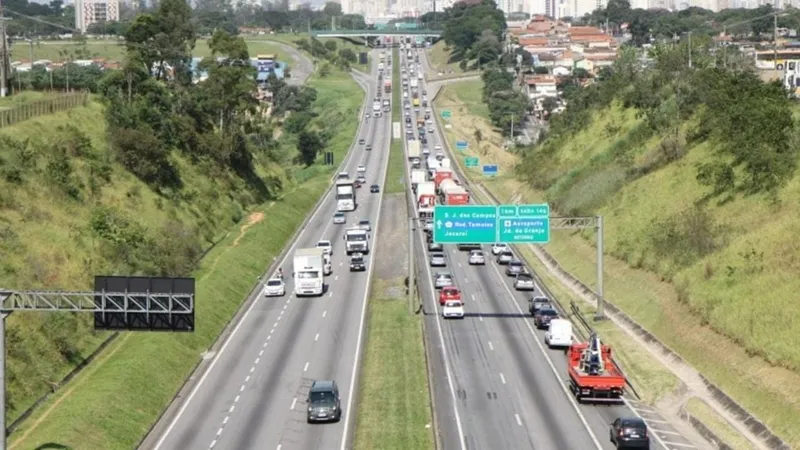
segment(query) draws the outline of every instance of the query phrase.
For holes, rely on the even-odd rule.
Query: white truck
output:
[[[324,250],[321,248],[296,249],[294,256],[293,265],[294,290],[295,296],[321,296],[324,292]]]
[[[379,72],[383,72],[385,67],[384,63],[382,62],[380,62],[378,66],[378,68]]]
[[[380,111],[381,109],[381,102],[379,101],[375,101],[373,104],[373,111],[376,112]]]
[[[449,158],[445,158],[440,161],[440,167],[443,169],[451,169],[451,161]]]
[[[355,227],[346,230],[343,238],[345,242],[345,247],[347,255],[355,253],[369,254],[369,236],[368,231],[362,228]]]
[[[410,86],[412,89],[416,89],[418,86],[418,79],[414,78],[413,77],[410,81]]]
[[[416,190],[417,186],[421,183],[427,182],[426,174],[424,170],[411,170],[411,183],[412,189]]]
[[[337,211],[344,212],[356,210],[356,192],[354,182],[348,178],[336,179],[336,191]]]
[[[420,158],[420,142],[417,140],[408,140],[407,143],[408,159]]]

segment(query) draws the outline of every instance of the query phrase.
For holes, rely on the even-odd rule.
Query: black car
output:
[[[365,148],[366,151],[371,151],[372,149],[372,145],[370,144],[369,146],[368,144]]]
[[[534,323],[536,327],[540,329],[547,328],[549,325],[551,320],[558,318],[559,315],[556,309],[550,308],[540,308],[534,312]]]
[[[619,417],[611,424],[610,433],[610,441],[619,449],[637,448],[638,449],[650,449],[650,444],[647,426],[643,419],[637,417],[631,418],[625,418]]]
[[[355,254],[351,257],[350,264],[350,272],[359,271],[366,271],[366,264],[364,260],[363,255],[359,254]]]
[[[466,251],[479,250],[481,249],[481,245],[476,243],[462,243],[457,245],[458,250],[461,251]]]
[[[534,297],[530,299],[529,306],[529,311],[531,315],[535,315],[536,311],[543,308],[549,308],[554,309],[554,308],[550,300],[546,297],[540,297]]]
[[[377,184],[373,184],[372,186],[371,184],[370,191],[372,193],[379,193],[380,191],[379,187]]]
[[[307,401],[308,405],[307,420],[310,423],[315,422],[340,421],[342,413],[340,403],[340,397],[338,387],[335,381],[329,381],[317,380],[312,382]]]
[[[442,252],[443,250],[443,244],[439,243],[430,242],[428,245],[428,251],[431,252]]]
[[[358,145],[364,145],[365,143],[365,139],[359,139],[358,143],[360,144]]]

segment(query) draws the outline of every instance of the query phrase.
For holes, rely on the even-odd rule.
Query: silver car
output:
[[[523,263],[519,260],[513,259],[508,263],[505,271],[507,276],[513,276],[515,277],[522,273],[526,273]]]
[[[505,251],[510,250],[507,245],[508,244],[496,244],[492,245],[491,250],[492,254],[496,256],[504,252]]]
[[[514,258],[514,257],[513,253],[509,250],[505,250],[498,255],[496,261],[498,264],[503,265],[509,264]]]
[[[342,212],[338,212],[334,214],[333,219],[333,223],[336,224],[345,224],[346,222],[346,217],[344,213]]]
[[[430,266],[433,267],[446,267],[447,263],[446,262],[445,255],[442,253],[434,253],[430,255]]]
[[[454,284],[453,278],[451,273],[440,272],[435,275],[435,289],[441,289],[448,286],[453,286]]]
[[[362,229],[367,231],[371,231],[371,225],[369,220],[360,220],[358,224],[358,227]]]
[[[521,273],[516,276],[514,283],[514,289],[521,291],[528,291],[535,290],[535,283],[533,277],[529,274],[525,273]]]
[[[482,250],[472,250],[469,255],[468,263],[471,265],[485,265],[485,256]]]

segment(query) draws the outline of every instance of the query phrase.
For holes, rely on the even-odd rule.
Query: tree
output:
[[[129,56],[142,64],[157,79],[166,79],[171,71],[175,81],[185,85],[191,82],[189,75],[189,65],[191,58],[191,52],[195,45],[196,37],[192,22],[190,6],[183,0],[161,0],[156,14],[142,14],[137,16],[125,34],[126,45]]]
[[[342,16],[342,7],[340,3],[332,2],[328,1],[325,5],[323,9],[324,14],[329,17],[337,17]]]
[[[307,166],[312,165],[315,161],[319,152],[325,148],[325,144],[324,142],[316,131],[302,131],[298,136],[297,148],[300,153],[300,160]]]

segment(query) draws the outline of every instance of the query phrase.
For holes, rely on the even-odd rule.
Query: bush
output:
[[[161,186],[174,186],[180,182],[177,170],[169,159],[169,151],[159,139],[151,133],[136,129],[128,129],[124,128],[114,130],[111,136],[111,144],[120,163],[145,183]]]

